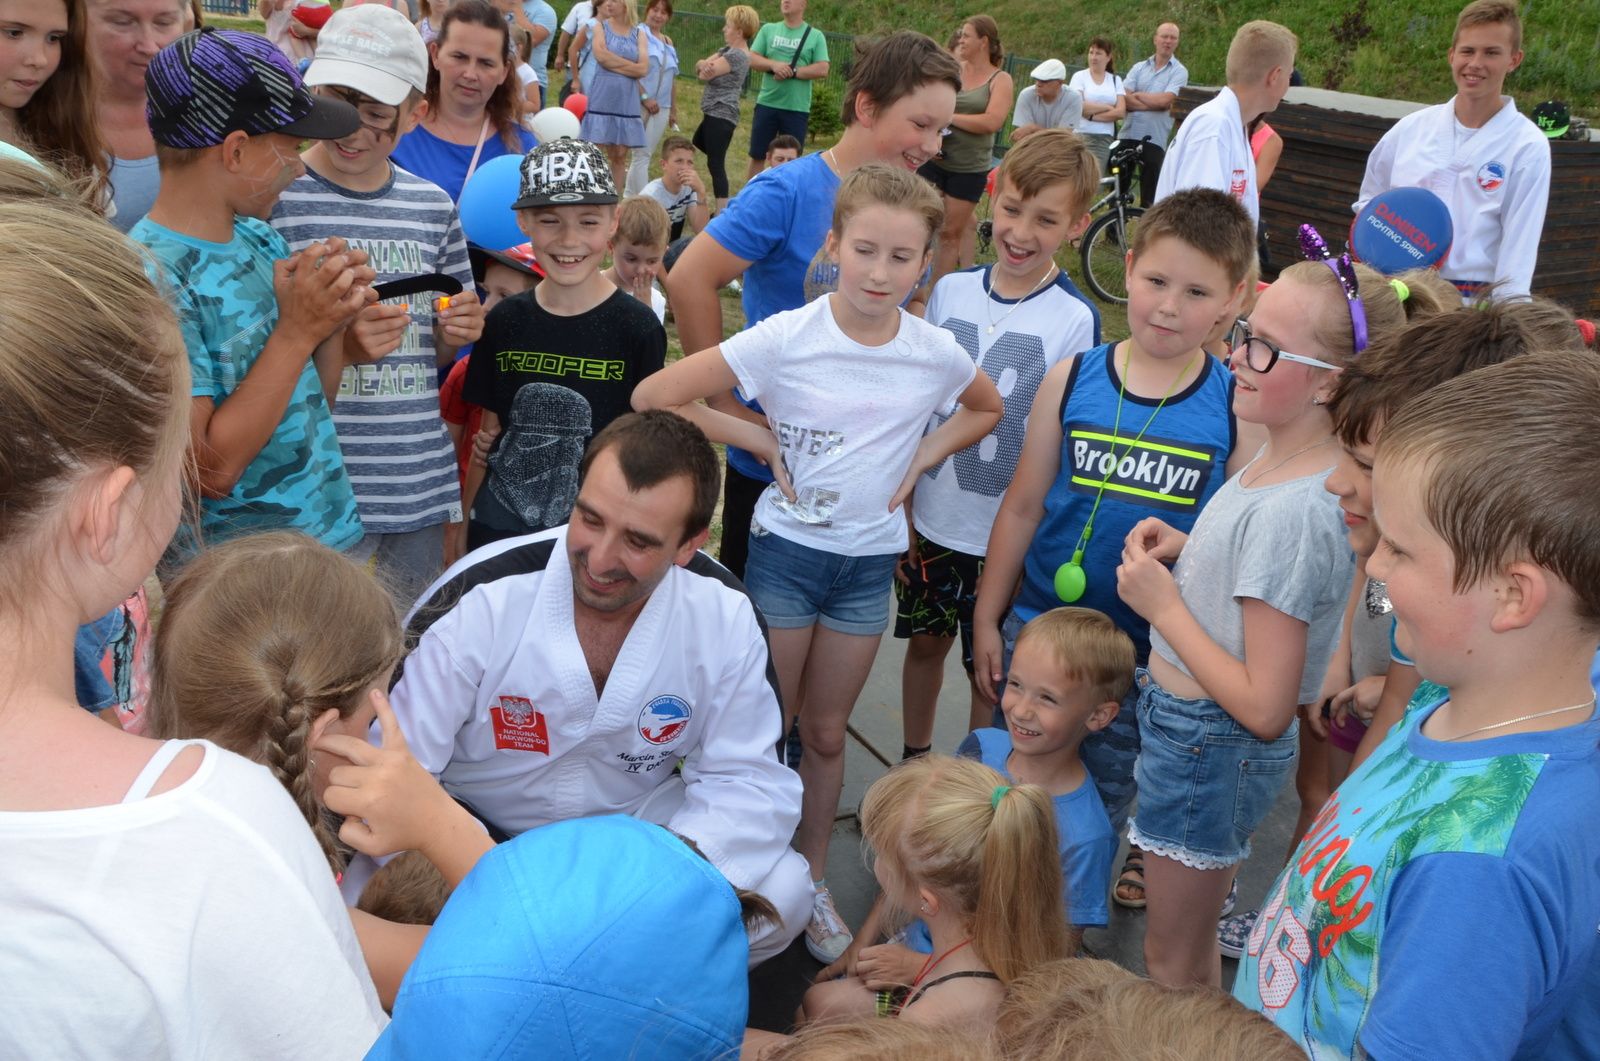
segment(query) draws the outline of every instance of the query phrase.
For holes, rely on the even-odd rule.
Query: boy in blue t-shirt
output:
[[[1331,798],[1272,889],[1241,961],[1233,993],[1296,1039],[1313,1056],[1544,1058],[1593,965],[1600,919],[1600,834],[1591,821],[1600,797],[1600,731],[1589,667],[1600,642],[1600,496],[1577,470],[1600,465],[1600,439],[1590,425],[1600,398],[1600,367],[1582,353],[1551,350],[1471,371],[1413,399],[1384,425],[1373,472],[1373,510],[1382,534],[1367,571],[1387,584],[1403,648],[1424,677],[1449,689],[1448,695],[1408,713]]]
[[[359,560],[373,559],[379,576],[403,607],[410,607],[443,569],[445,525],[463,520],[453,443],[439,413],[438,371],[481,334],[484,319],[455,205],[441,188],[390,163],[397,140],[418,122],[428,76],[427,51],[417,30],[397,11],[370,3],[337,11],[322,29],[305,81],[319,97],[341,99],[357,108],[363,124],[348,138],[314,143],[302,156],[308,172],[288,186],[273,211],[272,224],[295,251],[336,233],[367,254],[380,283],[432,272],[454,277],[464,288],[437,311],[430,291],[367,306],[349,332],[369,360],[345,367],[333,418],[365,533],[352,555]]]
[[[207,28],[188,33],[158,53],[147,71],[147,115],[160,160],[163,184],[154,206],[129,234],[151,250],[153,278],[171,292],[192,369],[192,446],[201,501],[201,530],[208,541],[273,529],[297,529],[338,550],[348,549],[361,539],[362,529],[329,409],[344,362],[343,330],[371,295],[367,256],[336,239],[311,245],[295,255],[266,221],[279,192],[304,170],[296,149],[303,140],[348,137],[361,123],[355,107],[309,95],[289,61],[262,36]],[[177,555],[191,556],[202,544],[180,529]]]
[[[1078,751],[1085,737],[1103,729],[1115,716],[1134,678],[1134,647],[1130,638],[1106,616],[1090,609],[1062,607],[1036,617],[1019,634],[1003,700],[1006,728],[980,729],[968,734],[956,754],[979,760],[1018,784],[1040,785],[1051,795],[1056,812],[1063,883],[1063,903],[1074,953],[1080,947],[1084,929],[1108,923],[1107,896],[1118,839]],[[933,945],[921,920],[910,923],[902,942],[871,946],[879,934],[883,898],[879,897],[846,953],[817,979],[856,972],[858,960],[871,962],[874,980],[892,980],[903,970],[903,983],[911,983]]]

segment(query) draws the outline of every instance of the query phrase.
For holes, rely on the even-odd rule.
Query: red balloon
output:
[[[587,105],[587,98],[585,94],[579,93],[572,93],[563,103],[563,107],[581,120],[586,113]]]

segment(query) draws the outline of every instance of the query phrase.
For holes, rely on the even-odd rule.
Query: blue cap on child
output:
[[[662,827],[619,816],[563,821],[522,834],[486,853],[450,898],[400,987],[390,1024],[367,1059],[488,1059],[538,1057],[552,1061],[638,1057],[701,1058],[737,1053],[748,1010],[748,941],[734,889],[712,865]]]

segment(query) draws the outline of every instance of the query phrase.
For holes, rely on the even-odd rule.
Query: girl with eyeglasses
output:
[[[1117,575],[1120,598],[1151,624],[1151,655],[1138,677],[1141,748],[1136,774],[1140,805],[1129,825],[1130,843],[1143,851],[1147,910],[1145,957],[1151,978],[1170,985],[1221,982],[1216,921],[1239,864],[1250,852],[1250,838],[1292,772],[1299,740],[1297,706],[1318,703],[1354,572],[1336,499],[1322,487],[1339,454],[1326,404],[1340,372],[1372,339],[1404,325],[1413,312],[1438,306],[1431,298],[1406,299],[1379,273],[1343,258],[1300,262],[1285,269],[1233,332],[1234,414],[1264,430],[1268,441],[1250,462],[1220,488],[1186,535],[1154,516],[1138,523],[1127,537]],[[1319,237],[1306,246],[1324,253]]]

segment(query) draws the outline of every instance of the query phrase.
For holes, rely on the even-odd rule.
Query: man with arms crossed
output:
[[[488,545],[459,561],[432,587],[407,622],[408,648],[390,696],[413,755],[457,798],[499,835],[513,835],[558,820],[619,813],[660,824],[691,840],[734,886],[756,891],[775,905],[784,923],[752,930],[751,964],[780,952],[807,925],[812,899],[809,869],[788,843],[800,815],[801,780],[776,757],[782,715],[762,621],[737,580],[701,552],[719,489],[719,458],[699,430],[674,414],[655,412],[621,416],[595,436],[582,463],[578,498],[569,525]]]
[[[1171,109],[1180,91],[1188,84],[1188,70],[1174,55],[1180,39],[1179,27],[1170,21],[1158,26],[1154,38],[1154,52],[1152,56],[1135,64],[1124,79],[1125,97],[1128,115],[1122,127],[1120,138],[1134,141],[1149,139],[1144,151],[1140,193],[1142,206],[1147,208],[1152,205],[1173,123]]]

